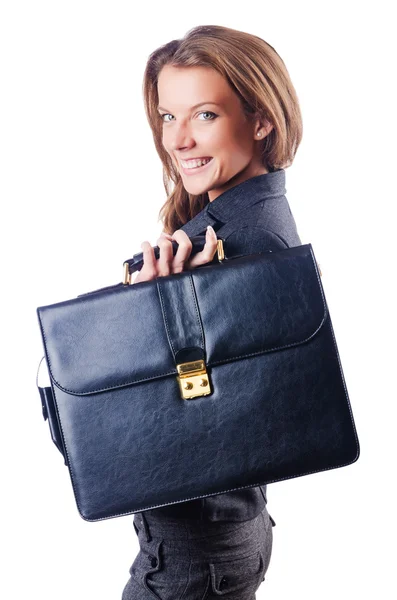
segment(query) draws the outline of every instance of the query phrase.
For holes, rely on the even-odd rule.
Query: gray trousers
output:
[[[140,549],[129,571],[130,577],[122,593],[122,600],[207,600],[224,596],[225,600],[255,600],[255,594],[265,577],[271,558],[273,539],[272,527],[274,523],[265,506],[262,512],[255,518],[245,522],[211,522],[203,523],[197,520],[184,519],[176,520],[147,518],[144,513],[135,514],[133,523],[140,545]]]

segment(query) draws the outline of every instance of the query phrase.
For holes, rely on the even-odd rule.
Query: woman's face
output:
[[[273,127],[266,121],[248,119],[244,112],[239,98],[227,81],[216,70],[205,67],[174,67],[167,64],[160,72],[158,82],[159,111],[162,121],[162,143],[181,175],[184,187],[190,193],[196,195],[207,192],[211,201],[228,189],[254,176],[269,172],[261,161],[260,155],[261,143]],[[186,168],[183,161],[199,158],[211,159],[208,163],[198,167]],[[188,163],[187,167],[191,167],[196,163]]]

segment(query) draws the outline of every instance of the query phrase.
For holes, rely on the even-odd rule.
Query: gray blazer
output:
[[[214,228],[218,235],[228,240],[228,246],[232,247],[233,252],[246,254],[270,250],[274,250],[301,245],[301,241],[297,231],[296,224],[286,197],[285,180],[285,170],[281,170],[253,177],[224,192],[213,201],[207,204],[204,209],[182,227],[189,237],[204,234],[208,223]]]
[[[211,225],[220,237],[226,240],[230,255],[255,253],[286,248],[301,245],[294,218],[285,195],[285,170],[280,170],[253,177],[227,190],[205,206],[198,214],[181,228],[189,237],[204,235],[207,225]],[[222,494],[157,508],[150,511],[154,517],[192,518],[213,521],[244,521],[256,517],[267,502],[267,485]]]

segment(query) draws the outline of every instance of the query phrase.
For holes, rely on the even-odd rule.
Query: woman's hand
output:
[[[190,269],[209,262],[213,259],[217,249],[217,237],[215,232],[211,226],[208,226],[206,233],[206,241],[202,251],[195,254],[191,259],[189,258],[192,248],[192,243],[187,235],[182,229],[176,230],[172,236],[163,232],[160,236],[157,241],[160,251],[160,257],[156,259],[153,248],[148,241],[142,242],[141,247],[143,251],[143,265],[133,283],[136,283],[154,279],[160,276],[166,276],[175,273],[179,273],[186,269]],[[173,257],[172,240],[178,242],[178,250]]]

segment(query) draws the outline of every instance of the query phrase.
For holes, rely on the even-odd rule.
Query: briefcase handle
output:
[[[143,259],[143,252],[132,255],[134,256],[130,259],[126,260],[123,264],[124,271],[123,284],[131,284],[131,274],[142,268],[144,260]],[[190,239],[192,243],[192,251],[191,249],[190,257],[203,250],[206,240],[204,235],[197,236],[192,236]],[[224,248],[224,240],[222,237],[218,237],[216,258],[220,262],[227,259]],[[179,244],[174,240],[172,240],[173,256],[176,254]],[[155,258],[158,259],[160,256],[160,248],[156,245],[154,249]]]

